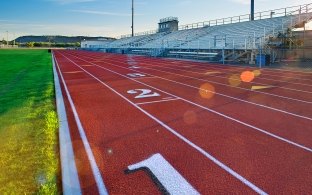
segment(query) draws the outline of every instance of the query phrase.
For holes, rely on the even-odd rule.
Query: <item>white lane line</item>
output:
[[[286,114],[297,117],[302,118],[308,120],[312,120],[312,118],[306,116],[300,115],[283,110],[282,110],[268,106],[261,104],[256,103],[245,100],[231,96],[220,93],[214,91],[206,90],[217,95],[232,99],[246,103],[257,106],[272,110]],[[184,83],[165,78],[151,74],[141,71],[136,71],[147,75],[153,76],[153,77],[168,81],[175,83],[192,88],[199,90],[203,90],[202,89],[196,86],[189,85]],[[106,62],[108,64],[121,68],[128,69],[125,67]],[[199,80],[201,79],[194,78],[194,79]],[[249,90],[252,91],[256,91],[254,90]],[[160,72],[164,72],[166,71],[162,71]],[[188,77],[190,76],[186,76],[184,77]],[[159,71],[158,69],[157,71]],[[173,72],[172,74],[174,74]],[[181,76],[183,76],[182,74]],[[258,92],[257,90],[256,92]]]
[[[283,69],[273,68],[275,69],[263,67],[260,69],[262,69],[269,72],[275,72],[273,73],[280,72],[289,72],[294,75],[301,76],[310,76],[308,75],[303,75],[306,74],[312,74],[312,72],[307,70],[307,72],[292,70]],[[237,69],[245,69],[242,67],[240,67],[236,65],[227,64],[227,66],[234,67]],[[222,65],[214,64],[206,64],[210,66],[211,66],[211,65],[216,67],[219,68],[223,68],[223,66]],[[247,68],[251,68],[254,69],[258,67],[247,66]],[[200,63],[202,64],[198,64],[198,66],[205,66],[207,65]],[[272,74],[275,75],[276,77],[276,74]],[[290,73],[285,73],[288,74]]]
[[[62,183],[63,195],[70,195],[75,194],[80,195],[82,194],[76,165],[75,160],[69,128],[67,119],[67,115],[65,109],[64,101],[60,84],[58,76],[55,65],[53,51],[52,54],[52,59],[54,79],[55,88],[56,104],[59,122],[59,131],[60,157],[61,165]]]
[[[209,67],[205,68],[192,68],[193,71],[184,69],[180,69],[184,67],[182,66],[174,65],[172,64],[168,66],[163,66],[163,64],[161,63],[155,63],[159,65],[156,65],[142,66],[142,68],[147,67],[145,68],[152,67],[165,68],[173,70],[177,70],[181,71],[188,72],[205,76],[206,74],[207,73],[195,72],[196,70],[201,71],[213,71],[211,70],[218,71],[216,70],[222,71],[222,68],[221,70],[219,69]],[[279,86],[275,86],[275,87],[292,91],[295,91],[307,93],[312,93],[311,91],[308,91],[291,88],[287,87]],[[275,80],[264,78],[259,78],[261,79],[268,80],[277,81],[281,83],[295,84],[299,85],[308,86],[312,86],[312,85],[300,83],[289,82],[285,81]],[[250,82],[250,83],[258,85],[266,85],[268,84],[257,82]],[[227,79],[227,77],[215,75],[214,75],[210,77],[222,78]],[[228,73],[230,72],[225,69],[223,69],[223,71],[228,71],[223,73]],[[141,62],[141,64],[146,64],[148,63]],[[240,74],[238,73],[230,73],[233,74]],[[113,61],[111,60],[110,60],[108,61]]]
[[[312,80],[308,79],[298,78],[298,76],[296,77],[290,77],[278,75],[273,74],[263,73],[263,75],[268,75],[268,76],[284,78],[291,79],[298,79],[302,81],[312,81]],[[295,82],[281,81],[281,79],[278,80],[273,78],[263,78],[263,77],[260,79],[272,81],[277,81],[281,83],[297,84],[299,85],[310,86],[312,85],[300,83]],[[214,67],[214,65],[209,65],[209,68],[216,70],[222,71],[226,71],[226,73],[228,73],[237,74],[236,72],[232,73],[232,71],[228,69],[218,68],[219,67]],[[206,67],[204,66],[196,66],[195,64],[194,69],[201,70],[206,70]],[[235,70],[233,71],[238,71],[239,74],[239,71],[246,70],[246,68],[241,68],[241,70]],[[160,63],[157,63],[161,65],[162,65],[161,61]],[[173,64],[171,64],[174,66],[177,66]]]
[[[257,106],[272,110],[286,114],[297,117],[312,121],[312,118],[306,116],[300,115],[283,110],[282,110],[268,106],[261,104],[256,103],[248,101],[238,98],[230,96],[220,93],[206,89],[204,90],[206,91],[211,92],[211,93],[222,96],[228,98],[236,100],[242,102]],[[168,81],[185,86],[187,86],[187,87],[199,90],[203,90],[199,87],[198,87],[191,85],[165,78],[156,76],[157,75],[152,75],[160,79]],[[144,72],[146,74],[151,75],[153,74],[149,74]]]
[[[103,67],[96,64],[93,64],[96,66],[100,68],[108,71],[121,76],[127,78],[131,80],[149,87],[153,89],[157,90],[170,96],[172,96],[184,101],[188,103],[201,108],[210,112],[214,113],[227,119],[231,120],[240,124],[251,128],[255,130],[263,133],[267,135],[289,144],[300,148],[309,152],[312,152],[312,149],[294,142],[274,134],[262,129],[249,124],[239,120],[226,115],[206,107],[198,104],[196,103],[183,98],[167,92],[147,84],[136,80],[109,69]],[[85,61],[85,60],[80,58],[73,55],[71,55],[78,59]],[[70,61],[74,63],[74,62],[70,60]]]
[[[246,179],[242,176],[237,173],[229,167],[198,146],[186,138],[170,127],[158,119],[154,116],[143,109],[118,92],[108,85],[92,74],[81,67],[76,63],[65,56],[65,55],[61,54],[61,55],[81,69],[86,73],[108,88],[112,91],[118,95],[130,104],[132,105],[158,123],[170,132],[176,136],[195,149],[206,157],[212,161],[224,170],[243,183],[259,194],[268,194],[262,190]],[[128,77],[124,76],[125,77],[135,81],[135,80]]]
[[[73,71],[69,72],[64,72],[64,74],[73,74],[82,73],[82,71]]]
[[[306,72],[302,71],[292,70],[283,69],[273,68],[275,69],[263,67],[260,69],[262,69],[266,71],[275,73],[280,72],[288,72],[285,74],[289,74],[289,72],[294,75],[301,76],[310,76],[306,74],[312,74],[312,71],[308,71],[308,69]],[[190,60],[173,59],[176,60],[181,61],[184,63],[190,62],[191,63],[195,66],[202,67],[210,66],[221,69],[226,70],[228,69],[224,69],[224,66],[220,65],[221,64],[202,62],[198,62]],[[236,65],[227,64],[226,67],[233,67],[238,70],[244,69],[247,68],[255,69],[258,67],[246,66],[248,67],[243,67]],[[276,74],[268,74],[270,75],[277,76]],[[166,62],[159,62],[162,63],[168,63]],[[293,78],[292,76],[291,78]],[[309,78],[308,80],[310,80]],[[145,61],[146,63],[146,60]]]
[[[261,91],[257,91],[249,89],[236,86],[233,86],[226,84],[218,82],[205,79],[202,79],[194,77],[184,75],[175,73],[162,70],[151,68],[149,68],[145,66],[144,66],[140,68],[147,69],[155,70],[157,71],[171,74],[183,77],[190,78],[197,80],[208,82],[224,86],[232,88],[235,88],[243,90],[248,91],[255,93],[259,93],[271,96],[278,97],[284,99],[301,102],[305,103],[312,104],[312,102],[288,97],[274,94],[266,92]],[[119,66],[109,62],[105,62],[105,63],[110,64],[115,66]],[[176,69],[169,68],[169,69],[176,70]],[[109,60],[109,61],[113,61],[114,62],[113,60]],[[86,57],[89,58],[91,57]],[[124,68],[126,67],[121,67]],[[161,65],[160,67],[162,67]],[[166,68],[165,66],[164,68]]]
[[[142,69],[148,69],[171,74],[184,77],[193,79],[203,81],[220,85],[225,86],[232,88],[235,88],[247,91],[250,91],[256,93],[260,93],[271,96],[278,97],[284,99],[295,101],[301,102],[309,104],[312,104],[312,102],[311,101],[307,101],[293,98],[280,95],[278,95],[266,92],[260,91],[256,91],[246,88],[231,86],[226,84],[213,81],[205,79],[202,79],[190,76],[174,73],[157,69],[144,67],[144,68],[142,66]],[[175,70],[174,68],[173,70]]]
[[[193,71],[186,70],[180,69],[176,69],[182,66],[171,65],[170,67],[178,67],[176,68],[169,68],[171,69],[185,71],[197,74],[203,75],[206,73],[196,72],[195,71],[205,71],[213,69],[213,70],[217,71],[222,71],[225,73],[234,74],[240,74],[240,72],[230,72],[225,69],[223,70],[222,69],[207,67],[210,69],[203,68],[205,67],[201,68],[196,67],[192,68]],[[280,80],[271,79],[263,77],[258,77],[256,78],[266,80],[273,81],[281,83],[293,84],[305,86],[312,86],[312,85],[308,84],[293,82],[284,81]],[[278,86],[276,86],[276,87],[289,90],[304,92],[308,93],[312,93],[312,92],[309,91],[299,90],[293,88]],[[250,83],[262,85],[266,85],[265,83],[257,82],[250,82]],[[221,76],[214,76],[213,77],[221,78],[225,78],[227,77]],[[156,65],[153,67],[163,67],[161,64],[160,65]],[[292,79],[297,79],[295,78],[289,77]],[[282,77],[285,78],[289,78],[287,77]],[[264,73],[263,75],[265,75]],[[270,74],[269,76],[271,76]],[[310,79],[309,81],[311,81]]]
[[[162,100],[171,99],[175,99],[172,97],[166,97],[161,99],[164,99]]]
[[[60,74],[62,82],[63,82],[66,93],[68,97],[69,102],[71,106],[76,123],[84,146],[90,163],[93,175],[95,179],[98,190],[100,195],[108,195],[107,189],[106,188],[104,184],[104,182],[99,169],[96,163],[96,161],[86,135],[83,127],[80,120],[74,104],[67,87],[66,83],[64,79],[61,71],[58,64],[57,59],[55,59],[56,64]]]
[[[165,66],[163,65],[168,65],[164,62],[156,62],[154,63],[158,65],[154,65],[142,66],[143,67],[160,67],[168,68],[170,69],[183,71],[190,72],[197,74],[204,75],[204,73],[197,72],[185,70],[186,69],[177,69],[181,67],[182,68],[184,67],[183,64],[179,65],[173,64],[169,64],[169,66]],[[215,66],[210,64],[209,67],[202,65],[201,66],[195,65],[190,66],[195,68],[193,68],[192,69],[194,70],[205,71],[207,70],[224,71],[225,73],[238,74],[240,73],[231,73],[230,70],[221,68],[216,68],[212,66]],[[273,79],[264,78],[260,78],[260,79],[273,81],[277,81],[280,83],[284,83],[300,85],[307,86],[312,86],[312,85],[302,83],[290,82]],[[300,90],[292,88],[279,86],[276,86],[276,87],[284,89],[302,92],[308,93],[312,93],[312,92],[308,91]],[[265,83],[255,82],[249,82],[251,83],[263,85],[267,85]],[[148,64],[147,62],[141,61],[138,63],[144,64]],[[211,76],[214,77],[221,78],[225,78],[227,77],[217,76]],[[295,79],[297,78],[291,77],[281,77],[284,78],[288,78]],[[312,81],[308,79],[307,79],[303,79],[305,80]],[[268,74],[266,75],[273,76],[269,74]]]
[[[137,77],[132,79],[152,79],[157,77],[151,76],[149,77]]]
[[[171,101],[180,100],[177,98],[173,98],[175,99],[168,99],[156,101],[144,102],[140,103],[136,103],[136,105],[143,105],[157,103]]]

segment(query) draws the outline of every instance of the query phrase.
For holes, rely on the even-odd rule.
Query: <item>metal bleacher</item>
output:
[[[178,31],[157,33],[157,31],[152,31],[152,33],[145,33],[132,37],[127,36],[109,43],[104,47],[108,48],[123,49],[134,51],[137,53],[147,54],[149,55],[154,52],[157,55],[162,53],[161,50],[175,51],[181,54],[188,50],[190,53],[195,51],[203,53],[213,50],[254,50],[261,47],[264,47],[269,37],[276,37],[279,33],[284,33],[295,26],[304,22],[310,21],[312,18],[312,4],[303,5],[261,12],[255,14],[255,20],[251,21],[250,18],[250,14],[226,18],[180,26]]]

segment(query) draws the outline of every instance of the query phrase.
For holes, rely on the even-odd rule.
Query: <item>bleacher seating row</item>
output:
[[[169,49],[246,49],[256,49],[262,46],[268,39],[268,37],[274,37],[281,33],[285,33],[290,28],[303,21],[307,21],[312,19],[312,12],[307,12],[307,13],[262,19],[257,20],[210,26],[205,26],[200,28],[188,29],[171,32],[165,32],[148,35],[143,35],[118,39],[106,44],[104,48],[133,49],[154,49],[158,48]]]

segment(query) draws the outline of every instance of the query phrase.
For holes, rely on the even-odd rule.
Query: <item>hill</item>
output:
[[[41,42],[60,43],[75,43],[80,42],[85,39],[87,40],[100,39],[113,39],[115,38],[105,37],[97,37],[79,36],[20,36],[22,37],[18,37],[15,41],[18,43],[22,43],[35,42],[39,43]]]

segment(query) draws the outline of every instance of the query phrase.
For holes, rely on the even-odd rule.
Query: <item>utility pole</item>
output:
[[[251,0],[251,17],[250,18],[252,22],[254,19],[254,0]]]
[[[131,25],[132,31],[132,38],[134,35],[134,0],[132,0],[132,27]]]

